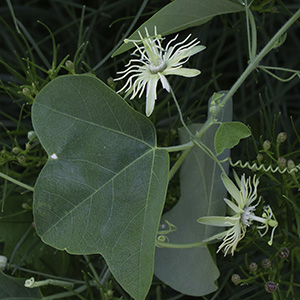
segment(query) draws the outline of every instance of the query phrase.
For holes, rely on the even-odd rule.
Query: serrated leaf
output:
[[[215,150],[217,154],[221,154],[226,148],[230,149],[237,145],[240,141],[242,139],[250,136],[251,132],[249,128],[244,124],[240,122],[225,122],[220,125],[216,133],[214,141],[215,149]]]
[[[36,183],[34,193],[34,215],[37,232],[44,242],[58,249],[63,249],[72,254],[102,254],[115,278],[132,297],[137,300],[144,299],[151,284],[153,272],[155,239],[164,202],[168,180],[169,160],[167,152],[156,147],[156,135],[154,126],[147,118],[133,110],[124,100],[95,77],[83,75],[57,77],[45,87],[37,96],[32,109],[33,126],[40,141],[49,156],[49,160],[41,172]]]
[[[15,278],[7,275],[0,271],[0,299],[3,300],[36,300],[43,299],[39,289],[37,288],[32,289],[24,287],[25,279]]]
[[[217,215],[221,216],[225,214],[225,204],[223,200],[227,192],[221,180],[221,171],[217,164],[213,161],[199,148],[195,147],[184,161],[180,171],[180,185],[181,197],[175,207],[170,211],[163,215],[162,220],[163,224],[165,219],[176,226],[177,230],[167,235],[169,243],[181,244],[199,242],[219,231],[216,227],[202,225],[196,222],[199,217],[211,215]],[[219,276],[219,272],[214,260],[207,247],[197,247],[199,248],[181,249],[157,248],[155,258],[155,275],[165,283],[181,293],[193,296],[202,296],[211,293],[217,289],[216,280]],[[213,139],[218,125],[214,125],[208,129],[201,139],[203,143],[213,150]],[[218,116],[220,120],[231,120],[231,114],[232,106],[231,101],[219,112]],[[184,143],[190,140],[189,134],[184,129],[180,129],[180,134],[181,142]],[[193,134],[201,129],[202,124],[192,124],[189,128]],[[220,159],[229,156],[229,150],[225,152]],[[228,162],[223,165],[226,171],[228,171]]]
[[[164,36],[181,31],[185,29],[203,24],[207,22],[212,18],[218,15],[229,13],[238,12],[244,10],[242,6],[231,2],[227,0],[185,0],[176,0],[168,4],[138,28],[128,39],[139,39],[138,31],[141,31],[144,35],[144,28],[147,27],[150,35],[154,35],[154,26],[156,26],[160,35]],[[113,54],[113,57],[131,49],[134,45],[130,43],[121,45]]]

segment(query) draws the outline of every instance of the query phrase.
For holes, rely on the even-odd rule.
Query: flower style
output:
[[[178,75],[186,77],[194,77],[202,73],[196,69],[183,68],[182,65],[193,55],[205,49],[205,46],[199,45],[200,42],[195,39],[189,42],[187,42],[191,35],[182,41],[172,46],[170,45],[177,39],[178,35],[169,41],[165,49],[162,47],[161,42],[163,38],[157,34],[157,28],[154,26],[154,37],[149,35],[147,28],[145,28],[146,37],[145,37],[138,31],[141,40],[135,40],[125,39],[124,42],[127,43],[131,42],[136,46],[136,50],[131,54],[140,58],[136,59],[131,59],[127,65],[124,66],[128,68],[123,71],[117,72],[117,74],[124,74],[115,80],[120,80],[130,75],[125,85],[117,92],[126,91],[126,96],[132,93],[130,100],[137,96],[141,97],[146,87],[146,115],[150,116],[154,109],[155,101],[157,98],[157,94],[156,90],[158,81],[160,80],[163,88],[170,92],[170,86],[168,81],[166,78],[167,75]],[[139,46],[140,41],[143,45]]]
[[[238,243],[245,235],[247,228],[251,225],[254,220],[260,224],[257,228],[261,236],[263,236],[267,233],[269,226],[273,227],[270,241],[267,243],[271,246],[275,229],[278,224],[271,210],[270,206],[265,206],[264,211],[261,217],[256,216],[254,212],[261,199],[260,196],[257,203],[253,205],[257,198],[257,189],[259,182],[255,175],[251,181],[251,176],[246,180],[244,173],[240,180],[235,173],[236,186],[225,174],[222,174],[222,180],[227,190],[233,198],[235,200],[231,201],[225,198],[224,200],[233,212],[233,216],[220,217],[212,216],[202,217],[198,219],[198,222],[202,224],[225,227],[230,227],[230,229],[215,235],[203,241],[208,242],[217,239],[223,239],[222,243],[219,247],[217,252],[224,248],[224,256],[226,256],[229,250],[233,256],[236,249],[238,244]],[[261,230],[264,230],[262,234]]]

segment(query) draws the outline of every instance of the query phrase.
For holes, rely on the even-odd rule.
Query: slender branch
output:
[[[2,177],[4,179],[9,181],[26,189],[33,192],[34,191],[34,187],[32,187],[17,180],[1,172],[0,173],[0,177]]]
[[[266,55],[271,51],[276,43],[279,39],[288,29],[300,16],[300,8],[279,30],[267,44],[255,58],[250,63],[246,69],[224,97],[223,102],[222,100],[223,105],[231,98],[252,71],[256,69],[259,63],[264,57]]]

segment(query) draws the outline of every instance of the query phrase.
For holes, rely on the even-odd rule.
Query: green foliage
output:
[[[62,76],[54,80],[41,91],[34,102],[32,113],[33,126],[40,141],[49,156],[49,160],[40,174],[35,186],[34,199],[34,214],[37,231],[43,241],[58,249],[65,250],[73,254],[102,254],[116,279],[136,299],[144,299],[152,282],[155,240],[165,197],[168,177],[168,155],[166,151],[157,149],[155,131],[149,120],[135,111],[98,79],[87,75]]]
[[[282,300],[299,298],[300,187],[299,114],[299,63],[297,0],[248,1],[248,5],[241,6],[239,1],[196,0],[90,1],[43,1],[15,2],[9,0],[1,2],[0,95],[0,253],[9,259],[0,276],[0,299],[65,299],[69,300],[164,299],[186,298],[188,294],[211,300],[260,298]],[[131,48],[132,44],[122,44],[125,38],[133,38],[146,26],[151,34],[155,25],[162,36],[184,31],[177,39],[182,42],[191,32],[191,40],[197,37],[206,48],[200,55],[193,55],[183,67],[200,69],[202,74],[194,78],[167,77],[175,94],[168,94],[158,86],[154,112],[149,119],[135,111],[144,113],[145,95],[126,101],[113,92],[122,88],[122,81],[112,81],[128,60],[117,55]],[[228,162],[238,175],[255,176],[261,180],[256,194],[262,197],[254,212],[261,215],[264,205],[270,205],[278,224],[272,246],[268,246],[269,235],[260,236],[254,223],[248,228],[245,237],[240,241],[233,257],[215,253],[217,245],[206,245],[202,240],[216,233],[214,228],[197,223],[197,219],[210,215],[224,215],[225,190],[220,175],[223,171],[233,178]],[[228,118],[218,114],[218,110],[228,103],[233,98],[233,117]],[[41,289],[24,287],[25,280],[33,277]],[[269,280],[277,290],[272,293],[266,290]],[[152,281],[154,260],[156,275]],[[163,46],[173,38],[167,36]]]
[[[204,0],[200,1],[196,0],[178,0],[170,3],[164,7],[136,30],[128,39],[139,39],[138,30],[142,31],[146,27],[149,31],[150,36],[154,34],[154,26],[156,26],[159,33],[163,36],[181,31],[188,28],[201,25],[207,22],[218,15],[242,11],[243,9],[242,5],[235,4],[227,0],[217,1],[219,0]],[[118,55],[132,48],[133,44],[124,44],[114,52],[113,56]]]
[[[215,150],[217,154],[221,154],[226,148],[230,149],[239,144],[240,140],[244,138],[248,137],[252,134],[250,130],[247,126],[240,122],[223,122],[219,127],[216,132],[214,140],[214,144]]]

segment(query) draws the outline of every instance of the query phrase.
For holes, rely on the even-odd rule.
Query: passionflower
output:
[[[136,48],[132,55],[136,56],[136,59],[131,59],[127,65],[124,66],[128,69],[116,73],[122,76],[114,80],[121,80],[129,76],[125,84],[118,92],[124,91],[126,93],[125,97],[131,94],[130,100],[136,97],[136,96],[141,97],[146,88],[146,115],[150,116],[154,109],[155,101],[157,98],[157,87],[158,81],[160,81],[164,89],[170,92],[170,85],[166,77],[168,75],[177,75],[187,77],[195,77],[201,73],[200,70],[181,67],[193,55],[205,49],[196,38],[188,42],[191,35],[188,35],[186,39],[172,46],[173,42],[179,37],[177,35],[167,43],[166,48],[162,48],[161,41],[163,40],[162,36],[157,34],[157,28],[154,26],[154,36],[150,36],[146,27],[145,30],[146,36],[144,38],[139,30],[138,33],[141,39],[135,40],[127,39],[123,40],[126,44],[132,42]]]
[[[222,174],[222,180],[227,190],[234,200],[224,199],[224,200],[231,210],[233,215],[229,216],[212,216],[202,217],[198,219],[198,222],[203,224],[224,227],[228,227],[229,229],[215,235],[204,240],[204,242],[209,242],[215,240],[222,239],[223,241],[219,247],[217,253],[223,248],[225,257],[229,251],[233,255],[240,240],[245,236],[247,228],[250,227],[254,221],[260,224],[256,227],[260,235],[263,236],[267,233],[269,227],[273,227],[270,240],[267,244],[272,245],[274,231],[278,224],[269,205],[264,207],[263,212],[261,217],[255,215],[256,206],[261,202],[261,196],[257,201],[257,189],[259,182],[255,175],[252,180],[250,176],[246,181],[245,174],[243,174],[240,180],[235,173],[236,186],[225,174]]]

